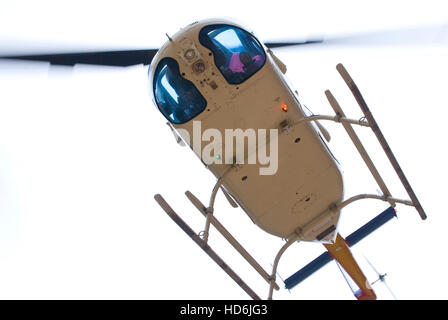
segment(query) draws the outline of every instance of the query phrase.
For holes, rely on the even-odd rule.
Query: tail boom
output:
[[[376,300],[376,296],[369,283],[352,254],[350,248],[348,244],[343,237],[338,234],[336,240],[333,244],[323,244],[328,251],[331,257],[335,259],[353,280],[360,289],[360,290],[355,293],[356,298],[360,300]]]

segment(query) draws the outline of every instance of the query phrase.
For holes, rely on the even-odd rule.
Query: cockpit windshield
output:
[[[173,58],[164,58],[159,63],[155,71],[153,87],[156,103],[159,109],[166,118],[171,122],[177,124],[182,124],[192,119],[199,114],[205,109],[207,102],[191,81],[182,77],[179,71],[178,63]]]
[[[218,68],[229,84],[240,84],[257,72],[264,65],[266,58],[265,53],[260,43],[249,32],[234,26],[221,24],[219,25],[210,25],[203,28],[199,34],[199,39],[202,44],[213,52],[215,64]]]

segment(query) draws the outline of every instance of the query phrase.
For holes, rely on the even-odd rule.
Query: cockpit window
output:
[[[178,63],[173,58],[164,58],[159,63],[155,72],[153,86],[156,103],[159,109],[166,118],[171,122],[177,124],[182,124],[192,119],[203,111],[207,104],[206,100],[192,83],[180,75]]]
[[[199,34],[199,39],[202,44],[213,52],[215,64],[223,75],[229,84],[240,84],[257,72],[264,64],[266,60],[266,55],[260,43],[251,34],[244,30],[234,26],[226,25],[210,25],[203,28]]]

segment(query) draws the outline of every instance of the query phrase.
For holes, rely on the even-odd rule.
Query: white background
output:
[[[182,193],[189,189],[205,203],[215,181],[190,150],[179,147],[148,95],[147,69],[142,66],[119,68],[80,66],[73,68],[51,67],[46,64],[1,61],[0,66],[0,299],[248,299],[247,295],[175,225],[153,199],[154,194],[161,193],[181,216],[199,233],[205,221]],[[374,281],[376,276],[363,257],[367,257],[380,272],[386,272],[389,285],[399,299],[445,299],[447,261],[444,235],[446,231],[446,139],[448,52],[446,44],[448,11],[443,1],[377,1],[370,3],[355,1],[258,1],[167,1],[156,3],[148,1],[4,1],[0,13],[0,53],[103,49],[156,48],[181,27],[194,21],[212,17],[234,18],[251,28],[262,41],[322,35],[345,34],[420,26],[440,26],[434,34],[423,35],[421,43],[314,46],[281,49],[275,52],[288,68],[287,74],[305,104],[316,114],[332,112],[322,92],[331,88],[349,117],[359,118],[362,114],[335,69],[336,63],[343,62],[357,83],[428,215],[423,223],[413,208],[398,206],[399,219],[395,219],[352,249],[370,280]],[[216,215],[269,271],[275,255],[283,242],[257,228],[241,209],[232,209],[220,193],[216,205]],[[324,123],[332,136],[330,147],[343,166],[347,197],[359,193],[375,193],[377,188],[343,129],[331,123]],[[289,292],[283,289],[273,294],[276,299],[354,299],[335,263],[331,263]],[[258,294],[267,298],[268,286],[212,228],[211,245]],[[339,231],[346,236],[388,206],[371,200],[365,200],[343,210]],[[324,251],[321,244],[301,243],[289,248],[280,263],[279,272],[284,279]],[[407,197],[369,129],[358,129],[359,133],[394,195]],[[391,299],[389,292],[380,284],[374,286],[379,299]]]

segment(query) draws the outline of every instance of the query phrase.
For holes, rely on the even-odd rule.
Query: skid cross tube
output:
[[[240,277],[218,256],[212,248],[193,231],[177,214],[168,204],[160,194],[154,196],[155,199],[162,208],[179,227],[211,258],[253,299],[256,300],[262,300]]]
[[[281,248],[277,254],[274,260],[274,263],[272,267],[271,279],[268,296],[268,300],[272,300],[273,295],[273,291],[275,283],[278,264],[283,254],[298,238],[298,234],[294,234],[291,238],[287,240],[287,241]]]
[[[301,124],[301,123],[314,121],[316,122],[319,120],[325,120],[332,121],[340,123],[349,123],[357,125],[364,126],[368,127],[370,125],[365,121],[361,120],[351,119],[344,117],[339,116],[319,115],[312,115],[303,118],[299,120],[292,123],[291,126],[293,126]]]

